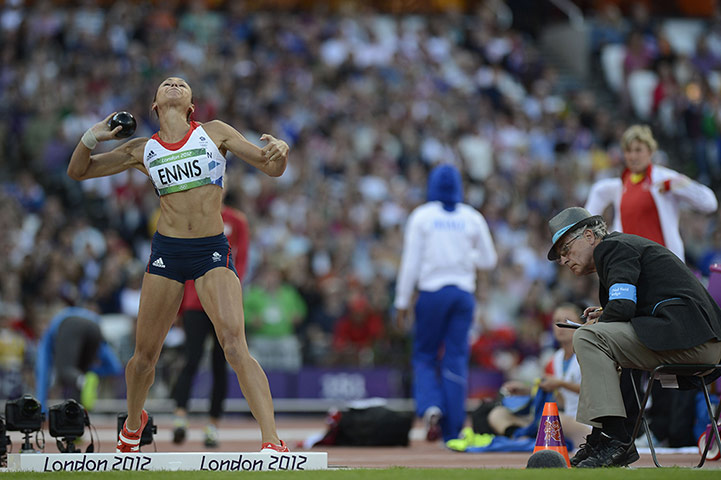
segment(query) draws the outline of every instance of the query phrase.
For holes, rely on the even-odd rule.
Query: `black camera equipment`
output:
[[[30,439],[30,435],[34,432],[40,432],[45,418],[39,401],[29,394],[26,394],[18,399],[7,401],[5,407],[6,431],[18,431],[24,434],[24,442],[20,453],[34,452]],[[38,448],[44,448],[44,441],[43,446]]]
[[[157,425],[153,425],[153,417],[148,415],[148,421],[141,435],[140,446],[151,444],[153,441],[153,435],[157,433]],[[127,417],[127,413],[118,413],[117,428],[117,433],[119,434],[123,427],[125,421]]]
[[[10,437],[7,435],[5,419],[3,416],[0,416],[0,468],[7,467],[7,461],[8,445],[11,445]]]
[[[75,440],[83,435],[86,426],[90,427],[89,417],[87,412],[83,406],[73,399],[69,399],[61,404],[54,405],[49,408],[49,431],[51,436],[55,438],[59,451],[63,453],[80,453],[80,450],[76,448],[74,444]],[[92,452],[94,448],[91,435],[91,443],[88,447],[87,452]]]

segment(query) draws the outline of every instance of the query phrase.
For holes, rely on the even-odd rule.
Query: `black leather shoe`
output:
[[[599,431],[596,433],[592,433],[586,436],[586,440],[585,443],[580,444],[578,449],[574,456],[570,459],[570,463],[572,467],[576,467],[581,462],[586,459],[593,454],[596,445],[600,440],[601,435]]]
[[[613,438],[602,436],[599,442],[594,448],[594,451],[589,457],[577,464],[577,468],[590,468],[619,467],[626,466],[636,461],[640,458],[636,448],[634,444],[627,444]]]

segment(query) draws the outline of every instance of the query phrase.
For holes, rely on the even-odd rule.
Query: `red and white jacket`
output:
[[[660,165],[650,165],[647,172],[654,187],[650,191],[655,203],[666,247],[678,256],[681,260],[685,261],[683,242],[679,230],[680,212],[682,208],[689,208],[704,213],[711,213],[717,210],[718,202],[712,190],[680,173]],[[601,215],[609,204],[613,204],[614,210],[614,217],[612,230],[622,232],[622,226],[620,208],[623,191],[623,182],[621,177],[598,180],[591,187],[585,208],[593,215]]]

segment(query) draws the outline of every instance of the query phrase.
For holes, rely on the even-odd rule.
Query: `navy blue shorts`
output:
[[[156,232],[152,238],[150,259],[147,265],[146,272],[172,279],[184,284],[188,280],[195,280],[214,268],[221,267],[228,268],[238,275],[233,262],[227,237],[222,233],[216,236],[197,238],[177,238],[164,236]]]

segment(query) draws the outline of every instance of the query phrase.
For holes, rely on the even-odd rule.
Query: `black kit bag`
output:
[[[351,408],[343,412],[340,417],[335,445],[355,446],[409,446],[409,433],[414,420],[414,414],[410,412],[398,412],[382,406],[376,406],[367,408]]]

